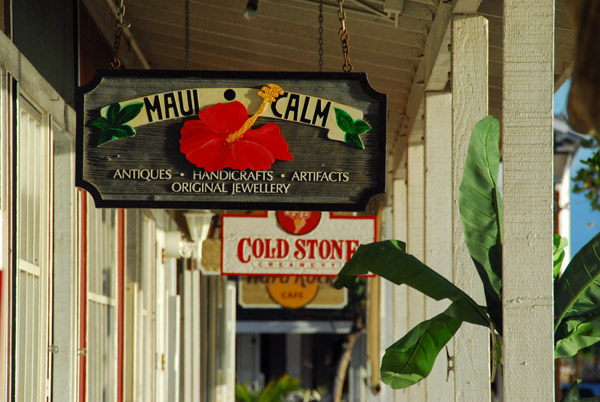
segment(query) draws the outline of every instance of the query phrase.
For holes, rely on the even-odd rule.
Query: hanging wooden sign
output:
[[[341,216],[328,213],[301,211],[278,211],[257,215],[222,215],[222,243],[221,272],[225,275],[268,275],[281,276],[296,275],[319,276],[336,276],[342,267],[352,256],[360,244],[370,243],[376,240],[375,216]]]
[[[341,309],[347,305],[347,289],[335,289],[332,284],[336,277],[293,276],[246,276],[238,281],[239,304],[244,308],[282,308],[295,309],[299,308],[318,309]]]
[[[358,210],[363,210],[371,197],[385,191],[386,96],[373,90],[368,83],[364,73],[298,73],[107,70],[99,73],[92,83],[77,89],[77,126],[76,185],[87,190],[94,198],[97,207],[236,209]]]

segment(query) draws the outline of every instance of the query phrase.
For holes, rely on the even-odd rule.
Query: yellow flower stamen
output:
[[[229,135],[226,139],[226,143],[231,143],[238,140],[243,137],[244,133],[253,125],[258,118],[264,111],[270,103],[275,101],[278,96],[283,95],[284,92],[282,88],[275,84],[269,83],[261,89],[258,93],[259,96],[263,98],[262,102],[254,115],[253,115],[244,123],[240,129]]]

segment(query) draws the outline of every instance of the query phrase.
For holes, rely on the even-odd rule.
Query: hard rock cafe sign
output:
[[[222,220],[222,245],[221,272],[225,275],[263,275],[286,276],[290,275],[321,276],[336,276],[340,269],[352,256],[360,244],[375,241],[376,229],[376,221],[374,216],[341,216],[328,213],[297,211],[278,211],[257,215],[223,215]]]
[[[385,191],[386,96],[371,89],[364,73],[294,73],[151,71],[102,71],[93,82],[77,90],[76,185],[92,193],[97,207],[244,209],[363,210],[371,197]]]
[[[238,281],[239,304],[244,308],[281,308],[296,309],[300,308],[319,309],[340,309],[347,305],[347,289],[335,289],[332,285],[335,277],[311,276],[245,276]]]

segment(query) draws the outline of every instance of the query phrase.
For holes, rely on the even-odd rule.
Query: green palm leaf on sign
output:
[[[126,123],[134,119],[141,111],[144,105],[142,102],[135,102],[129,104],[122,108],[119,103],[112,104],[107,108],[106,117],[101,116],[90,123],[90,125],[100,129],[101,131],[97,144],[99,146],[111,141],[122,138],[128,138],[133,136],[136,134],[135,129]]]
[[[339,108],[334,108],[337,126],[345,133],[345,142],[355,146],[364,150],[365,147],[359,135],[371,129],[370,125],[364,121],[359,119],[355,120],[345,111]]]

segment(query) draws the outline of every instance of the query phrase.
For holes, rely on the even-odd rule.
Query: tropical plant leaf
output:
[[[581,398],[580,393],[579,385],[582,380],[578,379],[572,383],[568,390],[563,396],[560,402],[600,402],[600,397],[596,396],[592,397],[587,397]]]
[[[349,144],[353,145],[364,150],[365,148],[363,143],[359,136],[356,134],[345,133],[345,142]]]
[[[418,382],[430,374],[438,354],[460,327],[463,321],[450,314],[447,311],[420,323],[394,344],[387,348],[382,360],[381,370],[381,380],[394,389],[406,388]],[[451,305],[451,309],[456,303],[461,304],[465,301],[459,300]],[[461,310],[455,306],[453,310]]]
[[[295,378],[293,378],[286,374],[283,375],[283,376],[277,379],[272,379],[265,387],[261,392],[258,401],[261,402],[278,402],[283,401],[285,397],[292,392],[300,389],[299,380]]]
[[[562,236],[555,234],[553,240],[553,276],[555,280],[559,276],[561,266],[565,256],[564,248],[568,245],[568,240]]]
[[[555,343],[567,337],[578,336],[574,332],[581,324],[588,323],[600,314],[600,232],[584,246],[580,250],[571,261],[561,276],[555,283],[554,291],[555,295]],[[575,342],[576,338],[570,341]]]
[[[244,384],[235,384],[235,397],[237,402],[258,402],[258,394],[254,392],[249,389],[246,383]]]
[[[579,350],[595,344],[600,340],[600,318],[597,314],[583,323],[577,318],[564,321],[564,325],[560,327],[559,331],[555,334],[555,338],[560,338],[556,343],[554,354],[556,358],[575,356]]]
[[[335,110],[336,121],[339,128],[346,133],[352,134],[356,134],[354,121],[350,115],[345,111],[339,108],[334,108]]]
[[[578,383],[582,380],[577,380],[572,383],[567,392],[563,396],[561,400],[561,402],[577,402],[581,401],[580,397]]]
[[[119,103],[114,103],[109,106],[106,113],[106,117],[110,124],[114,126],[118,124],[115,124],[118,115],[121,109],[121,107]]]
[[[355,120],[354,123],[355,133],[358,135],[363,133],[371,129],[372,128],[369,124],[362,120]]]
[[[126,123],[134,119],[141,111],[145,103],[139,102],[135,102],[127,105],[119,112],[117,118],[116,116],[115,125],[121,125]]]
[[[387,240],[359,246],[352,258],[344,265],[334,283],[335,287],[339,289],[343,287],[352,287],[359,275],[364,275],[372,272],[398,285],[405,284],[436,300],[448,299],[452,301],[463,300],[465,304],[460,304],[462,310],[457,310],[454,314],[462,320],[487,327],[489,327],[490,322],[485,308],[480,306],[464,292],[438,273],[424,264],[415,257],[407,253],[405,243],[397,240]]]
[[[464,171],[459,193],[459,207],[466,243],[484,287],[487,305],[490,316],[496,327],[501,331],[502,325],[501,288],[502,266],[502,202],[497,185],[498,171],[500,158],[499,149],[499,123],[495,118],[489,116],[477,123],[472,133],[465,163]]]

